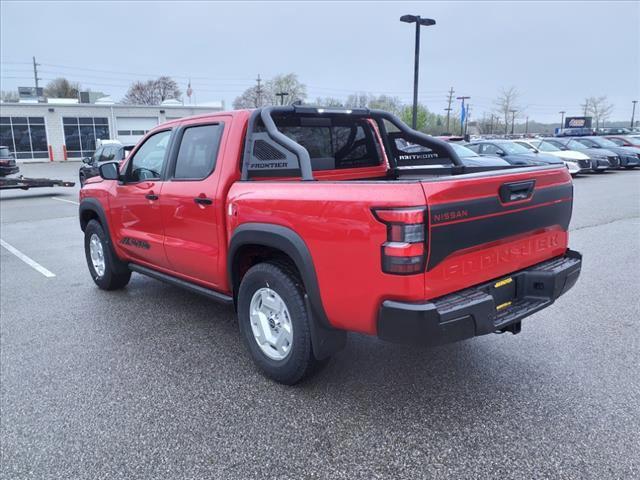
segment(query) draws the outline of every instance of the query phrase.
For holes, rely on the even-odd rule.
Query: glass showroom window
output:
[[[105,140],[110,138],[109,131],[108,118],[104,117],[63,117],[63,123],[66,149],[68,158],[80,158],[92,156],[96,148],[96,139]]]
[[[8,147],[17,159],[44,159],[48,158],[48,145],[44,117],[0,117],[0,145]]]

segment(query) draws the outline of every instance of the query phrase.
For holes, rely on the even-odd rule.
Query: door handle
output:
[[[213,200],[209,198],[203,197],[195,197],[194,200],[195,203],[201,205],[211,205],[213,202]]]
[[[155,195],[154,193],[150,193],[145,196],[148,200],[157,200],[159,199],[158,195]]]

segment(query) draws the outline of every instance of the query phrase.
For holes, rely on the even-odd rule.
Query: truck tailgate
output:
[[[572,213],[573,184],[565,166],[524,168],[508,172],[500,171],[421,181],[428,206],[427,264],[425,274],[425,299],[431,299],[517,271],[551,258],[564,254],[567,248],[567,231]]]

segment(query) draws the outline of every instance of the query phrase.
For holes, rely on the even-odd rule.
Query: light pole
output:
[[[512,135],[514,134],[514,130],[515,114],[518,111],[516,110],[510,110],[510,111],[512,115],[512,119],[511,134]]]
[[[411,23],[416,23],[415,44],[414,73],[413,109],[412,116],[412,128],[416,130],[417,122],[418,87],[419,69],[419,60],[420,38],[420,26],[429,26],[437,24],[435,20],[414,15],[404,15],[400,17],[400,22]]]
[[[633,130],[634,125],[635,113],[635,111],[636,105],[638,101],[637,100],[633,100],[632,102],[633,106],[632,112],[631,123],[630,125]]]
[[[289,95],[289,93],[287,92],[279,92],[275,94],[276,96],[280,97],[281,106],[282,105],[284,105],[284,97]]]
[[[561,115],[560,129],[561,131],[564,127],[564,118],[566,111],[561,111],[559,112]]]

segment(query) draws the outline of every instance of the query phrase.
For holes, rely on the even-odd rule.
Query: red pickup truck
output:
[[[242,336],[255,363],[270,377],[285,384],[297,383],[344,345],[347,331],[375,335],[384,340],[435,346],[493,332],[519,332],[523,318],[548,306],[575,284],[581,269],[581,254],[568,249],[568,227],[572,211],[573,188],[570,174],[564,166],[516,168],[466,166],[449,144],[413,130],[387,112],[365,109],[337,109],[290,106],[209,114],[164,123],[147,134],[123,163],[102,163],[99,177],[89,179],[81,191],[79,213],[89,271],[98,287],[108,290],[123,288],[135,271],[235,306]]]

